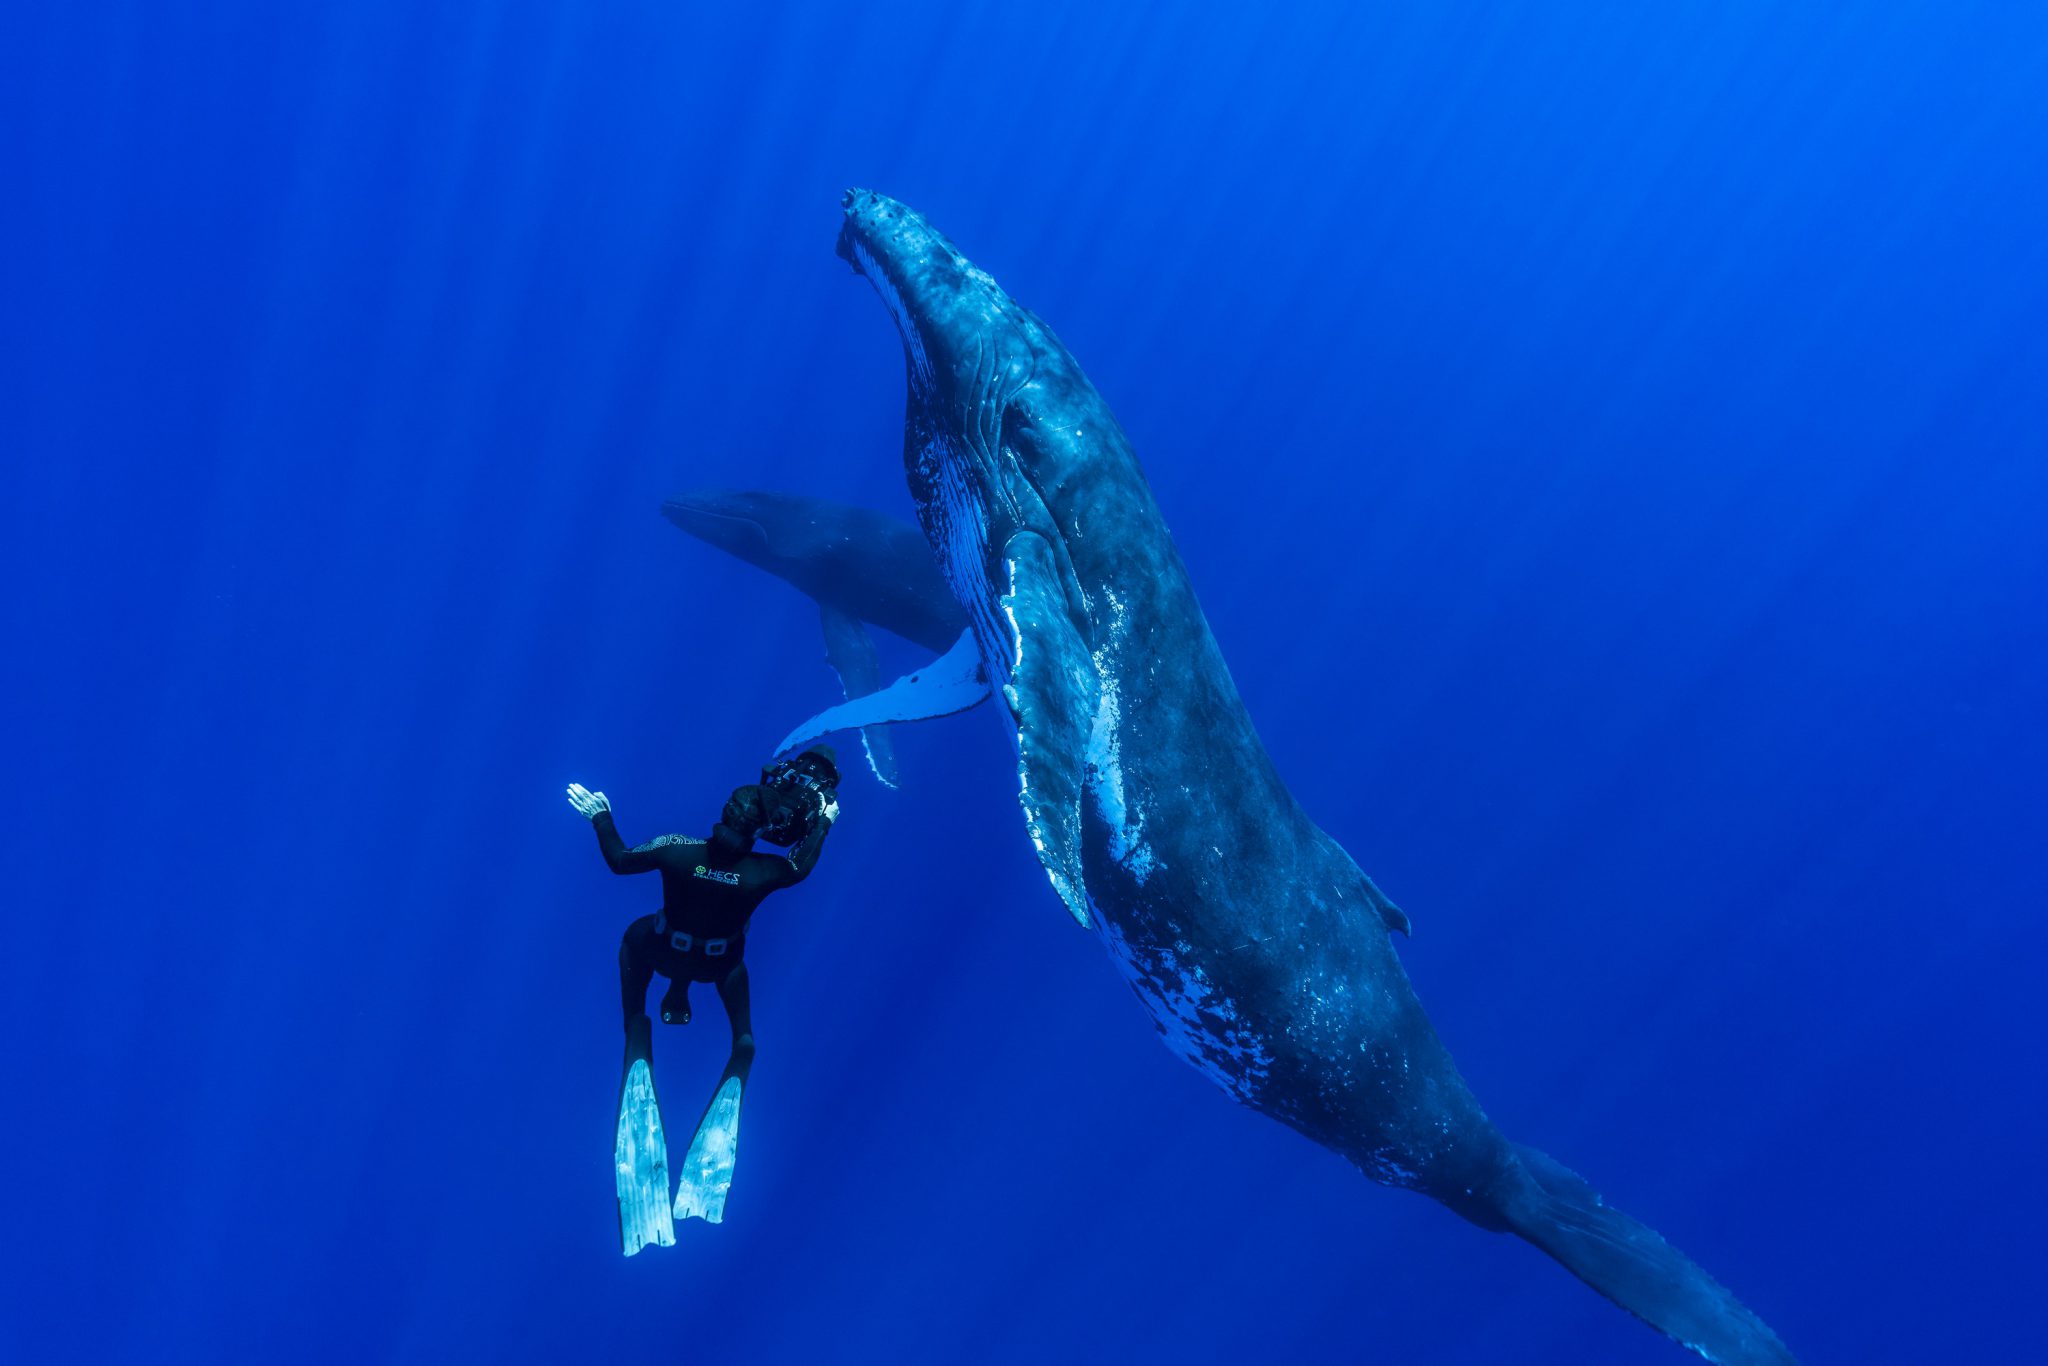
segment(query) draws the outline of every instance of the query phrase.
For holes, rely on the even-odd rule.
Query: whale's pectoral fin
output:
[[[1009,592],[999,600],[1013,632],[1014,668],[1003,694],[1018,727],[1020,799],[1034,847],[1057,892],[1083,928],[1091,924],[1081,858],[1081,805],[1088,724],[1095,714],[1100,684],[1086,645],[1071,621],[1056,563],[1044,541],[1033,534],[1015,538],[1008,547]]]
[[[820,603],[820,618],[828,662],[839,677],[844,695],[849,701],[876,693],[882,683],[875,646],[864,622],[831,604]],[[885,726],[878,724],[862,727],[861,736],[871,770],[879,781],[892,788],[898,785],[899,775],[890,735]]]
[[[970,709],[989,696],[989,684],[978,646],[970,629],[942,657],[882,689],[824,710],[787,735],[774,752],[783,754],[836,731],[867,728],[888,723],[929,719]]]

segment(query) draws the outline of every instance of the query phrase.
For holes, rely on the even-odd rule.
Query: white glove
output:
[[[836,794],[820,791],[820,815],[828,827],[835,822],[839,814],[839,805],[836,798]]]
[[[607,796],[601,792],[592,792],[577,783],[571,783],[567,789],[567,799],[578,813],[588,819],[594,820],[599,814],[609,812],[611,808]]]

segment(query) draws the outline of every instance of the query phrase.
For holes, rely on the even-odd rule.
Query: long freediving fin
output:
[[[864,622],[841,609],[820,602],[820,621],[829,663],[839,677],[845,697],[849,700],[870,695],[879,689],[881,681],[875,646]],[[863,727],[860,733],[871,770],[879,781],[892,788],[899,784],[899,772],[888,727],[878,724]]]
[[[824,710],[785,737],[774,752],[782,755],[835,731],[864,728],[890,722],[921,720],[959,713],[979,704],[989,693],[988,680],[972,630],[968,630],[942,657],[880,690]]]
[[[665,1139],[651,1072],[651,1023],[644,1014],[628,1025],[625,1074],[622,1082],[615,1141],[615,1168],[623,1253],[629,1257],[648,1245],[673,1246],[674,1236],[668,1197],[669,1183]]]
[[[1091,924],[1081,858],[1081,808],[1088,726],[1096,714],[1101,685],[1086,645],[1071,621],[1056,563],[1043,539],[1033,535],[1014,538],[1006,552],[1010,590],[999,601],[1013,629],[1015,666],[1003,694],[1017,725],[1020,799],[1034,848],[1056,891],[1083,928]]]
[[[673,1216],[677,1220],[698,1216],[710,1223],[721,1222],[736,1163],[743,1084],[742,1077],[729,1074],[723,1079],[698,1126],[689,1149],[679,1169]]]

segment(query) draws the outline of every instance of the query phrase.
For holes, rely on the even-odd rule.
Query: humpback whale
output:
[[[1509,1141],[1485,1115],[1418,1002],[1391,940],[1408,920],[1293,798],[1257,736],[1132,449],[1107,406],[1055,334],[912,209],[877,193],[854,190],[846,196],[838,252],[873,286],[895,321],[907,365],[904,464],[918,519],[968,623],[959,648],[978,660],[980,694],[996,696],[1016,743],[1018,796],[1030,840],[1061,902],[1099,939],[1174,1051],[1234,1098],[1341,1154],[1376,1182],[1426,1193],[1482,1228],[1517,1233],[1624,1308],[1710,1361],[1783,1365],[1794,1359],[1766,1324],[1653,1230],[1606,1204],[1585,1180],[1545,1154]],[[855,701],[796,731],[788,746],[863,720]],[[932,668],[942,685],[933,713],[961,710],[961,670]]]
[[[936,651],[945,650],[960,634],[965,618],[938,572],[929,547],[918,529],[884,514],[801,495],[763,491],[699,490],[673,496],[663,503],[663,514],[681,530],[783,579],[818,603],[827,656],[849,701],[875,693],[882,682],[869,623]],[[865,751],[875,777],[892,787],[900,781],[888,729],[878,722],[860,728]]]

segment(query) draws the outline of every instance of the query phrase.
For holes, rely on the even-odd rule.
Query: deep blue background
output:
[[[2048,575],[2048,13],[2033,5],[1465,4],[1266,7],[424,5],[16,6],[0,26],[5,696],[5,1241],[0,1353],[10,1361],[1675,1362],[1679,1354],[1529,1248],[1363,1179],[1178,1066],[1034,866],[988,712],[902,734],[903,792],[855,780],[819,874],[763,911],[751,952],[761,1048],[728,1222],[624,1261],[611,1198],[616,934],[658,889],[606,877],[563,783],[605,788],[630,839],[703,826],[787,725],[833,697],[807,602],[669,528],[657,500],[697,483],[780,486],[900,510],[901,353],[882,310],[831,254],[841,188],[871,184],[922,208],[1073,347],[1134,438],[1255,718],[1305,805],[1416,918],[1403,955],[1443,1034],[1501,1126],[1579,1169],[1747,1298],[1809,1362],[2024,1359],[2038,1346]],[[656,1043],[670,1109],[692,1116],[722,1057],[724,1026],[706,993],[697,1025]]]

